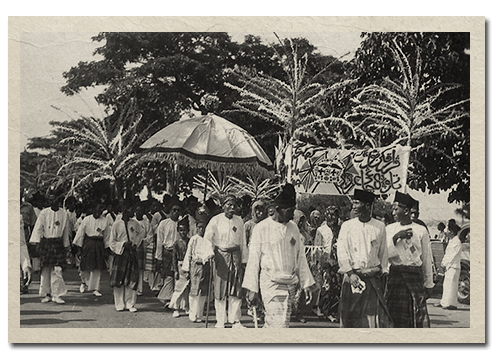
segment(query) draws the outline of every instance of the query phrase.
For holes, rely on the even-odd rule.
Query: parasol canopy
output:
[[[179,120],[159,131],[146,141],[140,148],[151,151],[146,154],[147,159],[165,161],[176,164],[199,168],[229,172],[227,173],[241,172],[267,174],[273,170],[273,164],[267,155],[258,143],[247,131],[223,118],[213,114]]]

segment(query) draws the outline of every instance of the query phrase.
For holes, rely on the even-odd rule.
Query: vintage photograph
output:
[[[452,331],[462,343],[479,342],[466,336],[474,329],[484,338],[484,264],[475,266],[471,254],[484,252],[484,240],[471,240],[471,108],[485,105],[471,95],[471,58],[474,54],[472,31],[482,30],[484,52],[484,19],[470,18],[471,26],[441,26],[439,31],[377,31],[377,24],[348,31],[325,27],[304,26],[286,30],[287,17],[267,20],[265,28],[218,28],[214,31],[193,31],[194,26],[182,31],[171,17],[146,29],[111,31],[81,22],[81,30],[32,31],[28,18],[11,18],[9,30],[17,33],[19,161],[18,169],[19,243],[9,258],[10,290],[8,316],[18,318],[8,338],[16,343],[41,341],[44,328],[63,337],[66,329],[98,343],[100,331],[125,328],[153,334],[158,330],[183,331],[177,341],[193,343],[186,335],[202,335],[205,343],[220,333],[241,344],[243,328],[252,334],[252,341],[265,342],[265,334],[279,335],[283,342],[328,342],[325,336],[340,335],[342,340],[359,329],[373,329],[373,338],[383,343],[380,333],[401,333],[402,342],[413,333],[433,338],[436,329]],[[9,216],[9,240],[13,234],[13,219]],[[485,235],[483,219],[478,235]]]

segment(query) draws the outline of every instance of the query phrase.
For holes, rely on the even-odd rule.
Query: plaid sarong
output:
[[[190,294],[192,296],[204,296],[208,295],[209,271],[210,265],[208,262],[204,264],[200,262],[192,262],[190,266],[190,279],[191,283]]]
[[[390,315],[394,322],[394,328],[430,328],[430,322],[427,307],[423,275],[420,267],[406,266],[391,266],[388,278],[386,298]]]
[[[138,285],[139,278],[139,274],[137,260],[137,255],[136,251],[128,247],[125,247],[123,253],[120,255],[114,255],[110,278],[110,287],[118,287],[129,286],[131,289],[136,290]]]
[[[296,298],[297,290],[297,284],[289,284],[291,285],[275,283],[267,273],[261,273],[260,282],[262,299],[265,311],[265,328],[289,328],[290,321],[294,302]]]
[[[103,237],[97,236],[92,237],[85,235],[82,247],[80,266],[81,271],[105,270],[107,269],[106,258],[104,247]]]
[[[213,273],[214,277],[214,291],[215,299],[221,300],[229,296],[241,297],[241,286],[243,279],[243,272],[241,264],[241,252],[238,246],[232,249],[226,250],[216,247],[214,253],[214,269]]]
[[[174,277],[173,262],[173,249],[168,249],[164,247],[163,249],[162,258],[161,272],[162,278],[170,277]]]
[[[339,304],[340,323],[342,328],[392,328],[392,322],[384,299],[382,285],[380,277],[376,276],[370,277],[357,274],[365,284],[366,288],[362,293],[353,293],[348,275],[344,275]]]
[[[38,251],[40,256],[40,263],[41,267],[45,267],[64,266],[66,263],[66,259],[67,253],[62,238],[46,238],[42,237],[40,243]]]

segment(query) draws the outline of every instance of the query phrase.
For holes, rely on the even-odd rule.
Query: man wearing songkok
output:
[[[207,226],[205,233],[205,239],[213,244],[214,248],[214,289],[216,316],[216,328],[223,328],[226,321],[232,324],[232,328],[245,328],[240,322],[242,301],[240,297],[241,293],[241,284],[243,277],[242,263],[246,263],[248,255],[248,250],[244,240],[244,225],[241,217],[235,215],[237,201],[234,195],[230,194],[225,196],[222,203],[223,212],[217,215],[213,216]],[[226,299],[228,301],[227,316],[226,313]]]
[[[390,267],[387,285],[386,299],[390,315],[394,322],[394,328],[429,328],[430,324],[426,302],[434,286],[432,268],[431,250],[428,231],[424,227],[411,221],[410,211],[416,202],[411,196],[397,191],[395,197],[393,208],[393,215],[396,222],[386,226],[388,252],[389,256]]]
[[[189,291],[188,287],[189,285],[188,272],[182,270],[182,264],[184,260],[189,240],[188,233],[189,235],[189,218],[185,216],[177,222],[177,228],[179,235],[179,237],[174,244],[173,249],[173,258],[172,267],[174,274],[175,283],[174,290],[169,306],[173,311],[172,317],[176,318],[180,316],[180,310],[182,309],[188,312],[189,310],[189,304],[188,297]]]
[[[384,292],[382,278],[388,271],[386,236],[384,223],[371,217],[371,208],[375,198],[374,194],[365,190],[355,189],[353,197],[353,212],[355,217],[343,223],[340,230],[337,243],[337,253],[339,265],[339,273],[344,274],[339,305],[340,323],[342,328],[388,328],[392,326],[384,298]]]
[[[174,286],[175,282],[172,264],[173,260],[173,248],[174,244],[179,238],[179,234],[177,228],[177,222],[179,218],[181,210],[180,203],[176,199],[172,201],[169,217],[161,221],[157,229],[156,260],[157,264],[161,265],[160,273],[163,280],[163,286],[157,297],[167,307],[174,291]]]
[[[266,313],[265,318],[265,328],[288,328],[296,292],[298,284],[304,290],[307,304],[311,301],[314,279],[309,269],[305,254],[305,248],[301,240],[300,232],[293,219],[296,202],[295,188],[290,184],[286,184],[274,201],[275,211],[273,215],[260,222],[254,227],[249,245],[249,257],[242,287],[248,290],[247,298],[249,305],[255,305],[257,298],[257,294],[260,290]]]
[[[141,243],[143,236],[142,226],[136,220],[132,219],[133,213],[133,207],[127,206],[124,210],[121,219],[115,221],[111,229],[110,248],[114,255],[110,278],[110,285],[113,287],[115,310],[120,311],[127,309],[131,312],[137,312],[135,305],[137,297],[136,292],[139,278],[137,258],[137,248]]]
[[[99,203],[94,207],[93,214],[84,218],[80,226],[73,242],[79,249],[77,253],[80,254],[80,268],[82,284],[87,286],[97,298],[101,296],[100,289],[101,271],[107,269],[106,259],[107,259],[106,249],[110,247],[110,233],[111,229],[105,216],[103,216],[104,206]]]
[[[62,268],[65,264],[70,251],[70,242],[69,238],[70,234],[67,212],[61,208],[62,197],[60,197],[53,191],[49,196],[49,200],[51,206],[42,210],[34,226],[30,241],[31,244],[38,244],[38,250],[40,258],[41,272],[40,291],[40,295],[45,297],[40,302],[45,303],[52,301],[61,304],[65,303],[61,296],[66,294],[67,290],[62,273]]]
[[[205,230],[208,220],[206,216],[202,215],[198,215],[196,224],[198,233],[190,238],[182,266],[182,270],[189,273],[190,284],[189,301],[189,318],[192,322],[201,323],[204,307],[208,293],[210,259],[214,257],[213,247],[211,243],[204,239]]]

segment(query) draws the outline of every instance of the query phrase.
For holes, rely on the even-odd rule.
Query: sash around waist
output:
[[[421,266],[417,266],[397,265],[392,265],[391,264],[389,273],[393,272],[400,273],[404,273],[402,272],[408,273],[421,274],[422,272],[422,268]]]
[[[85,239],[90,240],[98,241],[102,241],[104,240],[103,236],[91,236],[85,235]]]
[[[227,252],[230,253],[235,252],[240,250],[240,249],[239,245],[234,245],[236,246],[224,247],[215,246],[216,250],[223,252]]]
[[[43,237],[42,236],[41,241],[54,243],[58,243],[63,241],[63,238],[62,237],[50,238]]]

